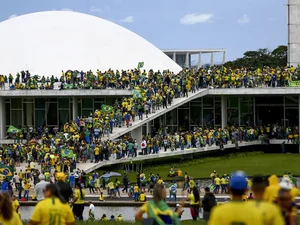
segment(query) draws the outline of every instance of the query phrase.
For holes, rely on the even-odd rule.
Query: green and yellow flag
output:
[[[113,107],[111,106],[107,106],[109,105],[102,104],[102,111],[108,113],[112,112],[113,111]]]
[[[144,62],[139,62],[137,68],[139,69],[144,67]]]
[[[142,94],[140,90],[133,90],[133,98],[135,99],[142,98]]]
[[[4,164],[0,163],[0,176],[3,177],[8,178],[8,180],[12,179],[14,173],[14,169],[11,167]]]
[[[61,151],[61,156],[64,158],[73,158],[74,155],[72,150],[64,149]]]

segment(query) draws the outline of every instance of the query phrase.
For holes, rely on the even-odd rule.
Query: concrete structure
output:
[[[49,11],[29,14],[10,19],[0,23],[0,33],[5,34],[0,36],[0,56],[1,74],[8,74],[10,73],[14,75],[22,70],[29,70],[32,75],[38,74],[47,76],[54,75],[59,77],[62,70],[81,70],[86,71],[91,70],[95,72],[98,68],[103,72],[109,68],[116,70],[122,70],[130,68],[136,68],[139,62],[144,62],[144,69],[152,69],[155,71],[168,69],[177,73],[182,69],[175,62],[153,45],[141,37],[126,29],[109,21],[90,15],[75,12],[61,11]]]
[[[288,63],[289,65],[293,65],[295,67],[299,65],[300,65],[300,1],[298,0],[288,0]]]
[[[138,162],[151,160],[159,158],[164,158],[177,156],[192,155],[198,153],[205,152],[220,151],[220,147],[215,145],[211,145],[213,146],[207,146],[203,148],[188,149],[182,150],[173,151],[173,152],[169,149],[168,148],[167,152],[162,151],[161,150],[159,154],[141,155],[135,158],[127,158],[119,160],[110,160],[101,162],[97,164],[93,163],[83,163],[77,164],[78,168],[85,171],[85,172],[89,173],[93,171],[102,167],[110,165],[114,165],[131,162],[134,163],[138,163]],[[261,145],[261,141],[254,141],[252,142],[243,142],[238,145],[240,147],[252,146]],[[284,140],[270,140],[270,144],[276,144],[280,145]],[[224,147],[227,148],[235,148],[236,146],[237,145],[229,143]],[[285,140],[286,142],[287,144],[287,140]]]
[[[220,89],[201,89],[195,93],[189,93],[189,98],[180,98],[174,99],[172,105],[166,109],[161,109],[152,114],[142,120],[136,120],[130,127],[114,128],[113,133],[107,138],[115,139],[130,132],[132,136],[139,140],[142,134],[147,134],[162,128],[168,127],[168,131],[187,130],[197,126],[224,127],[228,124],[235,124],[243,126],[276,123],[286,126],[299,124],[299,104],[300,88],[260,88]],[[66,122],[79,116],[87,116],[96,109],[100,109],[102,104],[114,105],[115,100],[120,99],[124,96],[131,96],[133,91],[127,90],[55,90],[52,91],[40,90],[0,91],[0,98],[1,108],[0,115],[1,133],[0,140],[5,138],[5,132],[9,125],[19,126],[26,125],[37,127],[47,125],[51,128],[55,126],[61,126]]]
[[[223,53],[222,63],[223,65],[226,61],[226,50],[224,49],[192,49],[188,50],[182,49],[184,50],[174,49],[162,49],[163,52],[179,65],[182,67],[190,68],[191,66],[191,55],[198,55],[198,60],[197,67],[200,68],[202,67],[202,60],[201,58],[202,54],[211,54],[210,66],[211,65],[212,66],[215,64],[214,59],[214,54],[219,53]]]

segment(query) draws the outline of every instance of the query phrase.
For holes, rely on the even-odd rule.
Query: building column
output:
[[[190,55],[188,51],[186,54],[185,66],[186,68],[190,68]]]
[[[176,52],[175,53],[174,51],[173,56],[172,58],[174,62],[176,62]]]
[[[135,129],[131,131],[131,137],[134,139],[132,140],[136,140],[138,144],[138,149],[141,149],[142,135],[142,126],[141,126],[139,127],[138,127]]]
[[[26,103],[27,104],[26,107],[26,115],[27,113],[26,121],[24,121],[25,123],[23,124],[30,125],[35,125],[32,120],[32,116],[33,110],[31,106],[32,106],[31,102],[30,104]]]
[[[224,50],[223,55],[222,64],[225,64],[226,60],[226,52]]]
[[[147,135],[152,133],[152,128],[151,121],[147,123],[146,126],[146,131]]]
[[[200,51],[198,58],[198,69],[202,67],[201,54],[201,53]]]
[[[299,129],[300,121],[300,94],[298,97],[298,127]],[[300,153],[300,143],[299,145],[299,155]],[[299,136],[300,135],[300,131],[298,128],[299,132]]]
[[[5,99],[4,97],[0,97],[0,140],[4,140],[6,135],[6,118],[5,111],[6,113],[5,103]]]
[[[78,98],[77,97],[73,97],[73,105],[72,103],[73,109],[73,113],[72,117],[75,122],[78,116]]]
[[[211,59],[210,66],[214,66],[214,53],[212,51],[211,55]]]
[[[222,129],[224,129],[227,125],[227,96],[221,96],[221,121]]]

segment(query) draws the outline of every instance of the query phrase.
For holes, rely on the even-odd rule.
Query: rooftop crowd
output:
[[[153,89],[156,91],[160,89],[163,90],[164,86],[174,89],[174,92],[183,90],[183,85],[186,84],[190,90],[197,88],[215,87],[216,88],[265,87],[282,87],[289,86],[291,81],[299,81],[299,69],[294,67],[274,68],[264,67],[255,70],[251,68],[242,68],[236,69],[219,66],[215,66],[206,69],[202,68],[198,69],[184,69],[177,74],[167,70],[163,71],[144,70],[136,69],[116,71],[110,69],[106,71],[97,70],[96,72],[72,70],[62,71],[60,78],[55,75],[48,77],[41,75],[34,75],[27,71],[22,71],[14,75],[0,75],[0,89],[4,89],[7,83],[10,90],[36,89],[45,90],[51,90],[55,88],[55,83],[59,82],[59,89],[106,89],[110,88],[119,89],[131,89],[138,87],[144,90]]]

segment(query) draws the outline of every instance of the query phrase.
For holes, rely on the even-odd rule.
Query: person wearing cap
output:
[[[58,173],[56,173],[57,186],[59,187],[60,193],[62,197],[63,197],[66,202],[69,202],[70,198],[74,195],[73,194],[72,188],[70,184],[65,182],[66,177],[64,173],[60,172]]]
[[[263,201],[263,196],[266,186],[267,188],[267,183],[265,179],[263,177],[257,176],[259,177],[254,177],[252,180],[252,190],[254,194],[255,198],[248,201],[247,205],[248,204],[259,209],[259,210],[263,216],[264,225],[284,225],[285,223],[280,211],[279,207],[274,204],[270,203],[266,201]]]
[[[40,174],[39,177],[39,181],[36,185],[34,189],[34,193],[35,193],[37,197],[37,201],[40,201],[44,199],[45,197],[44,198],[44,193],[45,187],[50,183],[45,181],[45,176],[42,174]]]
[[[242,199],[246,192],[247,188],[247,183],[245,174],[241,171],[236,171],[238,172],[234,173],[230,181],[229,190],[232,196],[232,201],[222,205],[213,208],[207,225],[221,225],[219,224],[226,225],[238,224],[257,225],[263,225],[262,216],[258,209],[244,202]]]

